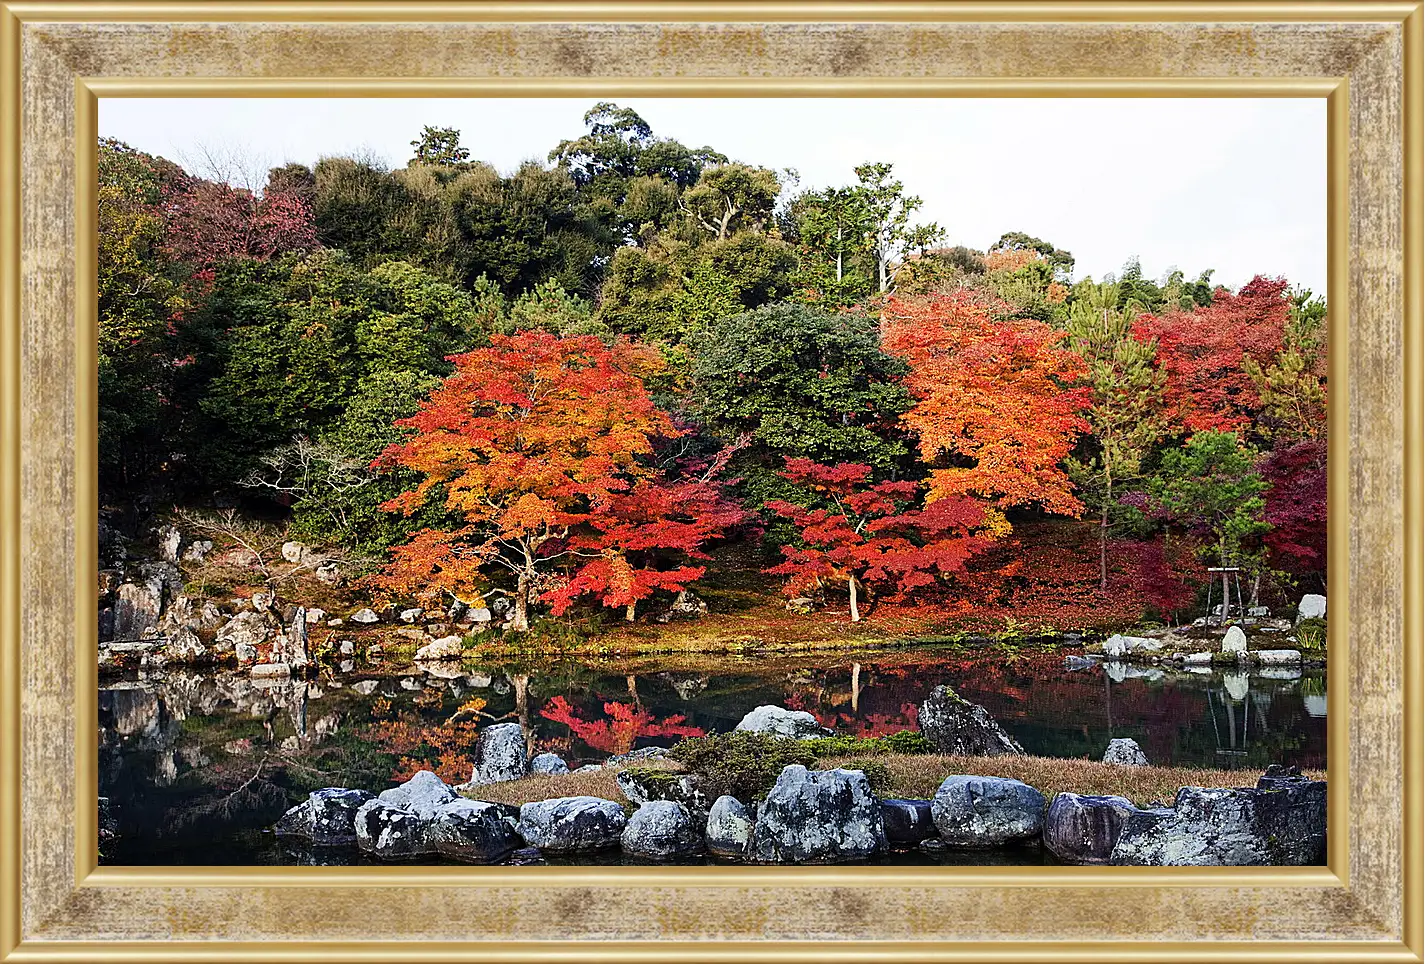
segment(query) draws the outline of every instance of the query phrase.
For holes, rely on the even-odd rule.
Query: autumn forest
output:
[[[949,626],[1107,629],[1190,610],[1207,585],[1205,566],[1242,566],[1254,604],[1324,589],[1325,447],[1324,301],[1281,278],[1258,277],[1236,291],[1213,285],[1211,270],[1150,281],[1130,258],[1119,276],[1071,282],[1074,257],[1050,242],[1010,230],[983,250],[947,245],[945,227],[915,220],[919,201],[888,164],[866,162],[847,186],[795,193],[794,172],[778,172],[656,136],[634,111],[600,103],[586,114],[586,131],[506,176],[470,157],[457,131],[426,128],[401,170],[341,156],[273,169],[257,192],[200,177],[112,140],[100,144],[101,486],[107,499],[137,494],[180,502],[212,494],[289,510],[294,530],[369,560],[374,594],[433,603],[508,597],[518,632],[540,616],[609,610],[624,619],[705,579],[711,559],[731,544],[801,606],[842,610],[853,622],[881,607],[934,606]]]

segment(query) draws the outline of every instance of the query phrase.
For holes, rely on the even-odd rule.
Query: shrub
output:
[[[1327,646],[1327,625],[1325,620],[1318,618],[1309,618],[1301,621],[1295,628],[1295,633],[1300,649],[1324,650]]]
[[[734,731],[729,733],[686,739],[671,748],[670,757],[683,764],[697,776],[700,786],[710,799],[729,793],[744,802],[764,797],[786,766],[796,764],[812,767],[816,758],[803,741],[744,731]]]
[[[903,730],[879,737],[836,736],[804,741],[815,757],[899,754],[913,755],[937,752],[935,745],[920,733],[908,730]]]

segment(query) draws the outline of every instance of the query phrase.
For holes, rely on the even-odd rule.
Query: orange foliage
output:
[[[434,726],[397,720],[376,723],[362,730],[361,737],[386,752],[398,755],[399,759],[391,779],[399,781],[407,780],[421,769],[432,769],[447,783],[462,783],[470,779],[474,762],[471,753],[477,741],[477,728],[474,722],[458,722]]]
[[[490,347],[453,357],[456,369],[412,417],[397,423],[415,431],[410,438],[387,449],[375,465],[411,469],[423,476],[417,487],[386,504],[387,509],[411,514],[440,492],[446,509],[467,524],[447,531],[424,530],[393,552],[393,560],[380,583],[389,590],[430,598],[444,590],[469,601],[478,596],[501,568],[516,578],[516,622],[522,622],[529,596],[555,585],[542,572],[559,560],[571,562],[577,557],[565,542],[572,528],[589,521],[595,510],[652,473],[642,460],[652,452],[654,438],[678,435],[668,416],[655,406],[641,378],[662,364],[656,352],[621,339],[610,346],[591,336],[561,338],[544,332],[522,332],[512,336],[493,335]]]
[[[979,496],[998,509],[1035,504],[1050,512],[1076,516],[1082,509],[1062,464],[1088,425],[1081,412],[1091,403],[1088,388],[1073,385],[1087,374],[1082,358],[1062,345],[1066,335],[1039,321],[1023,319],[996,321],[982,304],[966,293],[911,300],[889,299],[882,317],[885,349],[906,359],[912,368],[906,383],[918,402],[904,417],[905,424],[919,435],[921,458],[932,466],[929,500],[961,495]],[[1009,530],[1001,518],[1000,532]]]

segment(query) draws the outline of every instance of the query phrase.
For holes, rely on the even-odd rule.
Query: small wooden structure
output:
[[[1242,601],[1240,577],[1240,567],[1214,567],[1207,570],[1211,574],[1208,590],[1206,620],[1208,625],[1224,625],[1233,618],[1245,618],[1246,611]],[[1220,580],[1222,597],[1219,614],[1214,615],[1213,604],[1213,590]],[[1236,602],[1231,602],[1235,591]]]

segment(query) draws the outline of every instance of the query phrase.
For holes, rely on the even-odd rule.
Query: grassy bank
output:
[[[878,754],[873,759],[886,767],[887,783],[877,791],[882,797],[931,798],[945,777],[956,773],[1013,778],[1034,786],[1050,798],[1060,792],[1121,795],[1143,807],[1159,802],[1170,805],[1180,786],[1228,787],[1253,785],[1259,773],[1251,770],[1228,770],[1159,766],[1131,767],[1084,760],[1025,756],[969,757],[926,754]],[[556,776],[543,775],[475,788],[466,793],[471,798],[515,805],[553,797],[587,795],[627,803],[616,782],[614,769],[609,769]],[[818,762],[820,768],[855,767],[867,758],[827,757]],[[645,761],[638,765],[674,768],[674,764],[658,761]],[[1303,771],[1315,779],[1326,779],[1325,771]]]

